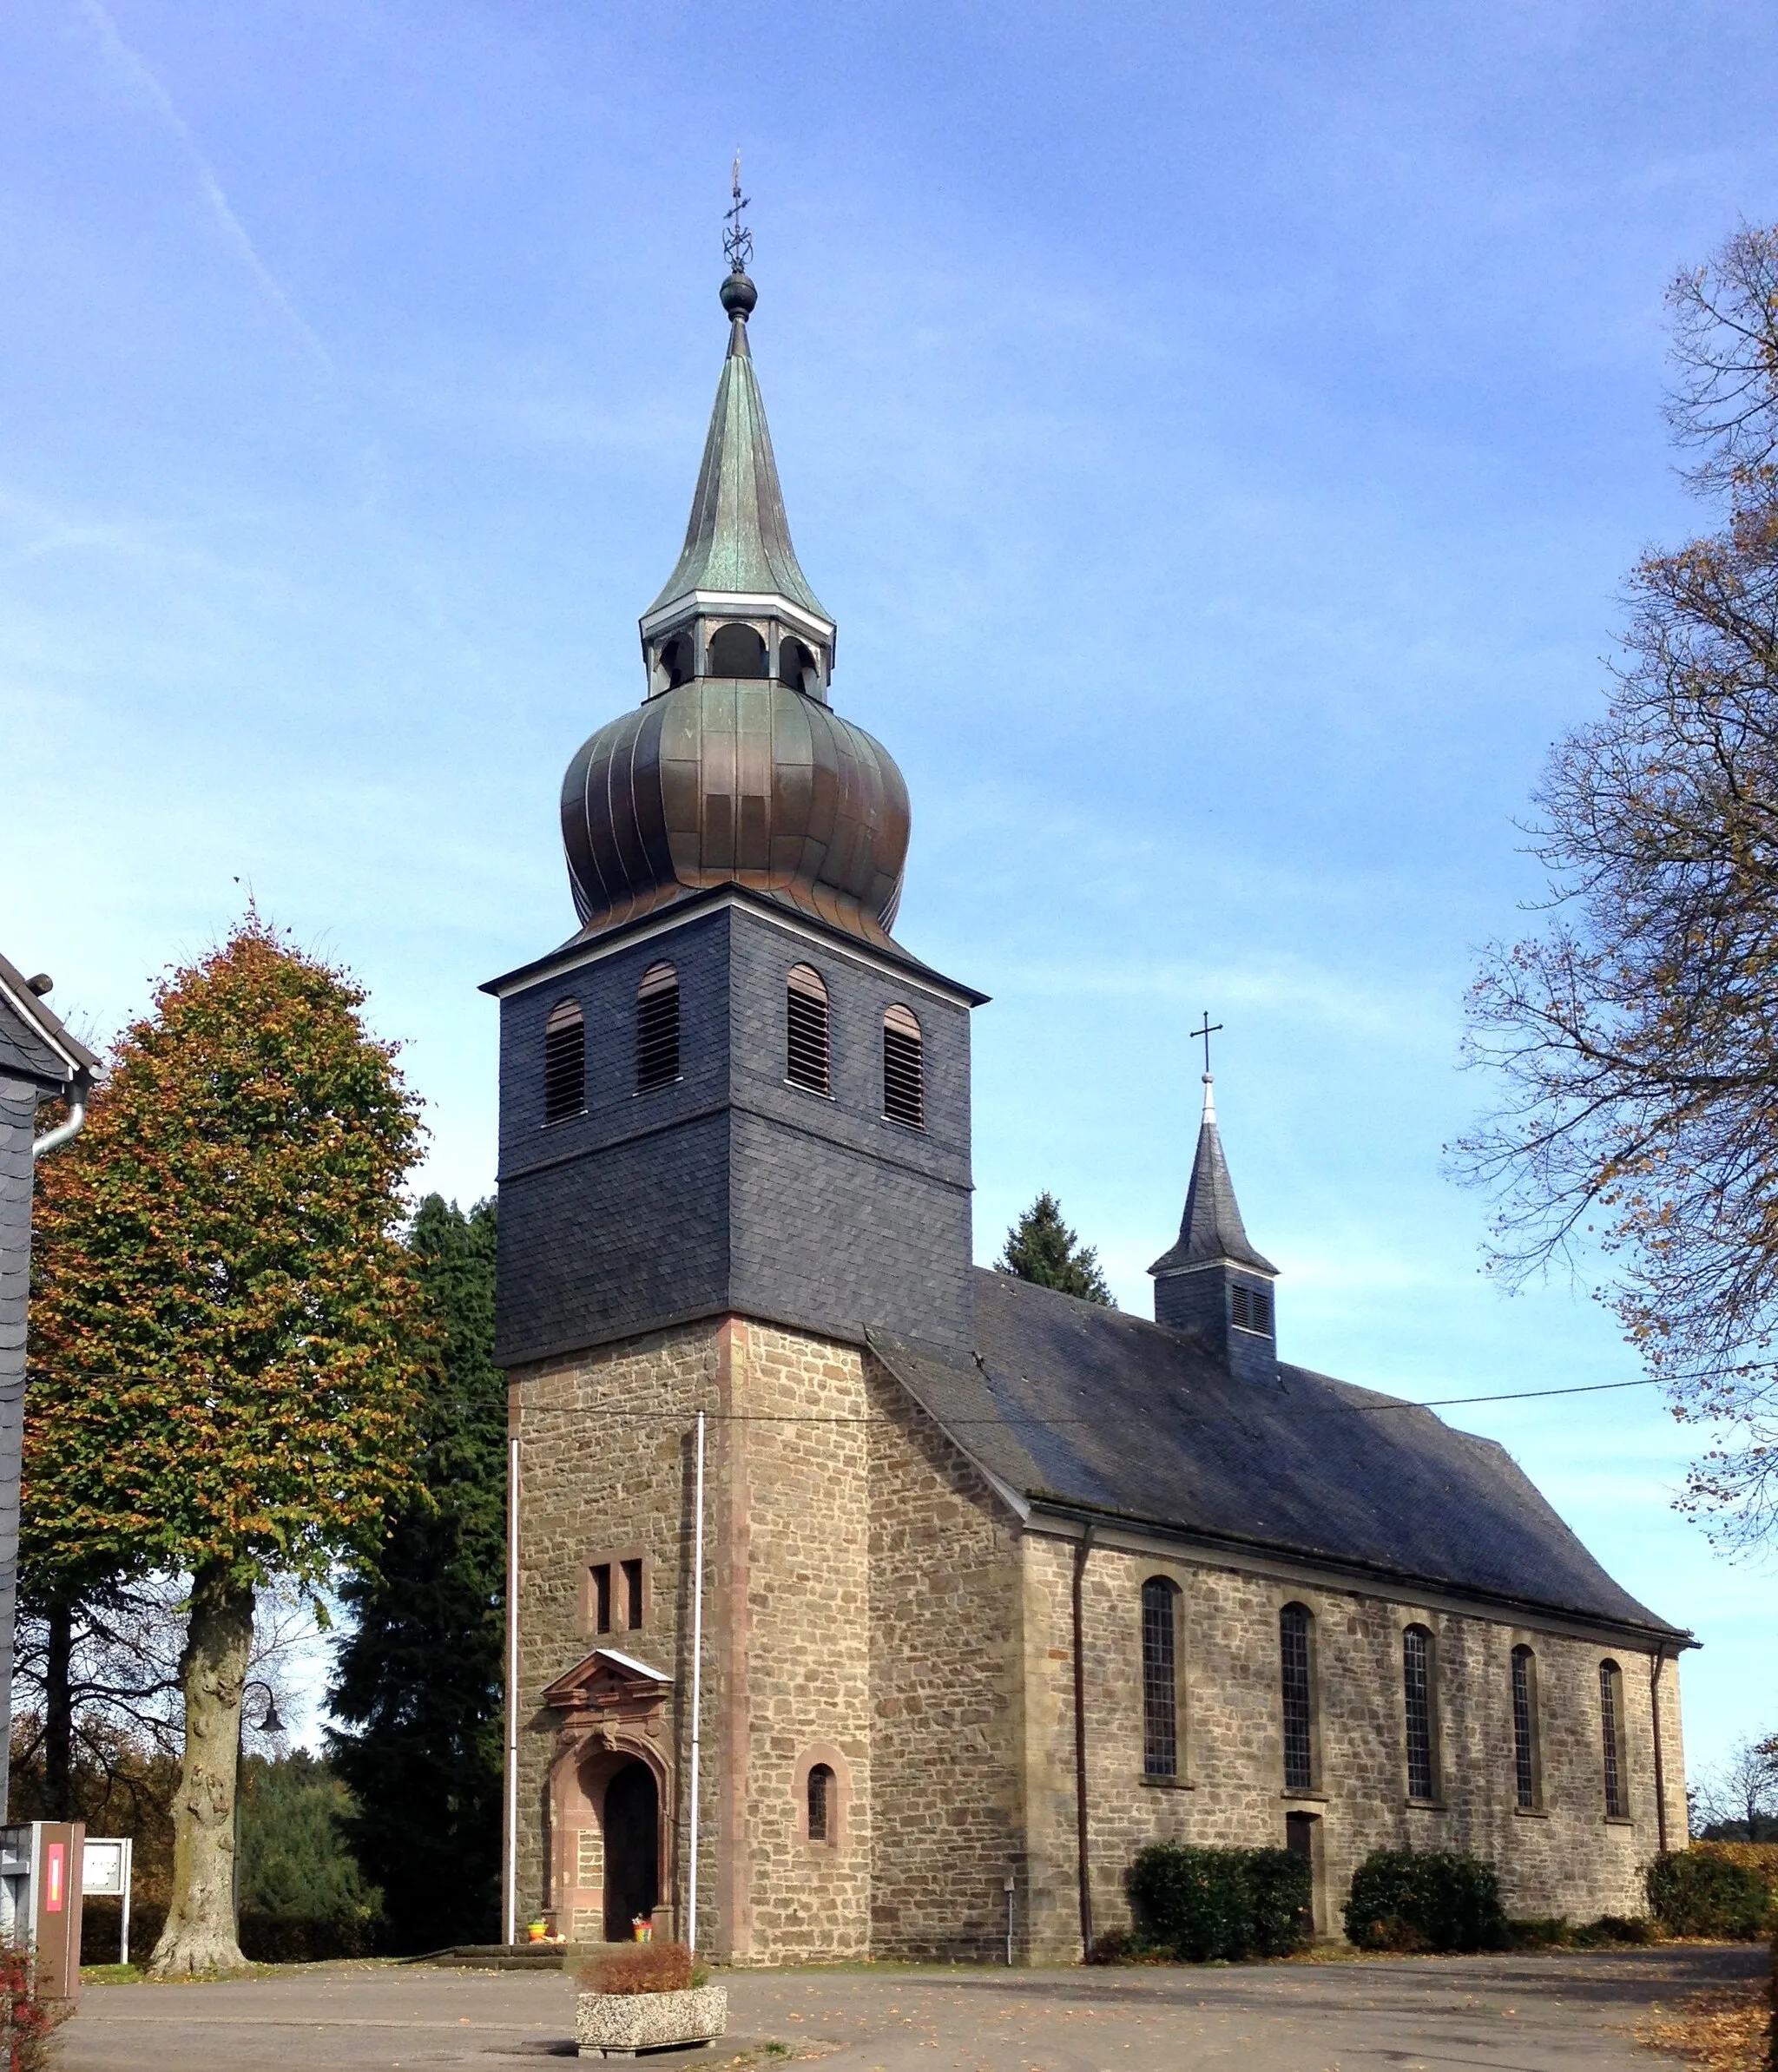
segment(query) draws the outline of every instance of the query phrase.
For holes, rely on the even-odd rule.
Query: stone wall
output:
[[[1315,1816],[1318,1928],[1335,1934],[1353,1870],[1375,1847],[1466,1850],[1497,1865],[1509,1914],[1588,1917],[1644,1911],[1639,1873],[1657,1846],[1650,1655],[1590,1640],[1347,1590],[1317,1587],[1100,1545],[1088,1554],[1083,1589],[1090,1844],[1095,1931],[1128,1925],[1123,1877],[1140,1846],[1162,1838],[1202,1845],[1283,1846],[1288,1811]],[[1075,1542],[1031,1533],[1024,1545],[1033,1953],[1061,1961],[1078,1954],[1070,1589]],[[1182,1723],[1180,1779],[1161,1785],[1143,1779],[1140,1587],[1149,1575],[1169,1575],[1180,1588]],[[1314,1792],[1294,1797],[1284,1792],[1277,1618],[1291,1601],[1314,1613],[1317,1760]],[[1436,1636],[1439,1770],[1436,1804],[1408,1803],[1402,1698],[1402,1628],[1421,1622]],[[1520,1642],[1532,1647],[1538,1663],[1542,1797],[1533,1813],[1518,1810],[1510,1678],[1511,1648]],[[1606,1819],[1597,1667],[1608,1656],[1623,1668],[1629,1819]],[[1669,1838],[1686,1833],[1676,1663],[1662,1670],[1663,1759]]]
[[[1024,1737],[1019,1533],[1012,1514],[974,1468],[874,1358],[868,1363],[873,1423],[870,1429],[870,1615],[875,1832],[872,1954],[881,1957],[1004,1959],[1006,1877],[1025,1887],[1018,1753]]]
[[[640,1755],[662,1780],[664,1929],[682,1931],[688,1844],[693,1438],[696,1411],[708,1411],[700,1946],[741,1963],[873,1957],[1001,1957],[1011,1875],[1017,1958],[1069,1962],[1079,1954],[1071,1602],[1076,1541],[1019,1523],[969,1461],[867,1352],[811,1334],[730,1317],[540,1365],[514,1374],[512,1421],[521,1440],[519,1894],[524,1915],[543,1905],[577,1940],[601,1932],[601,1792],[618,1763]],[[1282,1845],[1290,1811],[1315,1818],[1318,1926],[1334,1934],[1352,1870],[1375,1846],[1465,1849],[1497,1863],[1512,1914],[1640,1912],[1639,1871],[1657,1846],[1649,1656],[1588,1638],[1135,1548],[1113,1534],[1088,1550],[1082,1583],[1093,1915],[1099,1933],[1128,1923],[1123,1876],[1146,1841]],[[645,1562],[643,1621],[606,1640],[674,1680],[653,1723],[563,1754],[565,1714],[541,1703],[542,1692],[589,1653],[589,1563]],[[1179,1589],[1181,1770],[1173,1781],[1143,1779],[1140,1589],[1158,1573]],[[1279,1689],[1278,1613],[1291,1600],[1312,1610],[1317,1697],[1315,1790],[1284,1795]],[[1435,1635],[1440,1775],[1435,1804],[1408,1803],[1402,1712],[1401,1629],[1416,1619]],[[1517,1808],[1509,1661],[1521,1642],[1538,1656],[1541,1804]],[[1628,1820],[1604,1817],[1597,1667],[1610,1654],[1623,1668]],[[1663,1738],[1670,1838],[1685,1834],[1676,1665],[1663,1670]],[[819,1762],[832,1773],[827,1838],[808,1833],[808,1773]]]

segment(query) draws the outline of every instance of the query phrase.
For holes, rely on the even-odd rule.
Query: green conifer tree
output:
[[[1076,1232],[1064,1224],[1057,1200],[1047,1190],[1042,1193],[1009,1232],[997,1271],[1105,1306],[1116,1307],[1097,1262],[1096,1248],[1080,1246]]]
[[[356,1800],[344,1824],[365,1876],[384,1891],[386,1945],[399,1953],[495,1940],[498,1931],[504,1571],[506,1383],[492,1363],[496,1208],[491,1200],[464,1212],[433,1194],[420,1205],[411,1239],[414,1263],[437,1332],[429,1371],[420,1470],[426,1494],[398,1512],[374,1571],[366,1565],[347,1580],[341,1595],[357,1622],[339,1652],[327,1703],[338,1726],[327,1734],[331,1765]]]

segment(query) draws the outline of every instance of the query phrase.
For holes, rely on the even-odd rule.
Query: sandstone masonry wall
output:
[[[872,1954],[883,1957],[1004,1959],[1007,1875],[1021,1894],[1026,1881],[1018,1755],[1023,1738],[1021,1567],[1017,1521],[979,1473],[873,1358],[866,1363],[874,1422],[870,1428],[870,1641],[875,1830]]]
[[[1195,1562],[1096,1546],[1088,1556],[1083,1592],[1090,1840],[1095,1931],[1129,1924],[1123,1877],[1138,1848],[1162,1838],[1202,1845],[1284,1845],[1287,1812],[1316,1817],[1317,1928],[1335,1934],[1353,1870],[1374,1847],[1467,1850],[1498,1865],[1509,1914],[1586,1917],[1644,1911],[1639,1872],[1658,1846],[1649,1654],[1346,1589],[1307,1587]],[[1070,1604],[1073,1542],[1032,1533],[1025,1542],[1034,1953],[1053,1960],[1078,1955]],[[1171,1785],[1143,1779],[1140,1586],[1151,1575],[1169,1575],[1181,1589],[1182,1777]],[[1315,1792],[1293,1798],[1283,1791],[1278,1614],[1291,1601],[1312,1610],[1318,1707]],[[1437,1804],[1409,1805],[1406,1789],[1401,1634],[1415,1620],[1435,1635],[1439,1757]],[[1537,1654],[1543,1794],[1534,1813],[1518,1811],[1510,1676],[1511,1648],[1523,1641]],[[1629,1819],[1610,1821],[1604,1813],[1598,1666],[1608,1656],[1622,1667]],[[1685,1834],[1676,1663],[1662,1670],[1663,1743],[1669,1838]]]

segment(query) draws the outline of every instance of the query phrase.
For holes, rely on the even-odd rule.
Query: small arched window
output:
[[[1433,1694],[1433,1638],[1428,1628],[1417,1624],[1408,1626],[1403,1633],[1403,1678],[1408,1797],[1413,1800],[1431,1801],[1436,1798]]]
[[[801,640],[787,635],[780,640],[779,653],[779,678],[785,685],[809,694],[817,694],[820,689],[819,669],[813,654]]]
[[[910,1010],[898,1004],[886,1010],[883,1023],[883,1112],[887,1118],[914,1128],[925,1128],[923,1039],[919,1023]]]
[[[1601,1662],[1599,1671],[1602,1745],[1606,1816],[1615,1819],[1627,1818],[1628,1807],[1623,1740],[1623,1680],[1618,1664],[1609,1660]]]
[[[1311,1792],[1314,1788],[1314,1697],[1312,1661],[1312,1614],[1301,1603],[1286,1604],[1280,1615],[1281,1696],[1285,1787],[1290,1792]]]
[[[834,1773],[828,1764],[817,1762],[810,1766],[807,1782],[807,1838],[811,1842],[826,1842],[831,1839]]]
[[[658,653],[659,666],[666,679],[666,688],[677,688],[689,679],[691,667],[691,649],[688,635],[676,635],[663,643]]]
[[[708,674],[713,677],[763,679],[767,674],[767,645],[756,628],[745,624],[727,624],[715,630],[709,645]]]
[[[811,967],[800,964],[791,970],[787,981],[787,1032],[786,1077],[793,1083],[824,1095],[830,1093],[830,1044],[828,995],[820,976]]]
[[[1177,1629],[1177,1587],[1168,1578],[1156,1575],[1146,1580],[1142,1586],[1143,1676],[1144,1734],[1144,1774],[1149,1777],[1171,1778],[1178,1776]]]
[[[563,1000],[551,1010],[545,1025],[543,1073],[544,1122],[546,1126],[583,1113],[585,1103],[585,1036],[583,1012],[576,1000]]]
[[[660,962],[648,968],[638,988],[635,1051],[635,1086],[638,1093],[673,1082],[680,1076],[680,998],[677,972],[670,963]]]
[[[1511,1652],[1511,1693],[1517,1806],[1522,1810],[1535,1811],[1538,1801],[1538,1769],[1536,1657],[1530,1646],[1518,1645]]]

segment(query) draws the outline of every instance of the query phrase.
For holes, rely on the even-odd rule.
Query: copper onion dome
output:
[[[564,777],[561,810],[568,868],[584,937],[721,884],[741,884],[873,943],[887,943],[899,895],[911,822],[905,783],[886,749],[827,705],[835,630],[800,570],[792,543],[746,327],[757,293],[738,264],[722,285],[731,332],[682,552],[669,580],[639,625],[650,684],[642,706],[602,727],[576,753]]]

